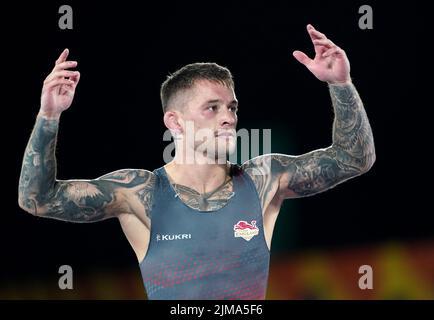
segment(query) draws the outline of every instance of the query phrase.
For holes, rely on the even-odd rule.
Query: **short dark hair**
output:
[[[220,83],[230,88],[234,89],[234,81],[231,73],[227,68],[214,63],[193,63],[185,66],[173,73],[168,75],[166,80],[162,83],[160,91],[160,96],[162,104],[163,112],[167,111],[170,100],[174,95],[180,91],[192,88],[197,80],[207,80]]]

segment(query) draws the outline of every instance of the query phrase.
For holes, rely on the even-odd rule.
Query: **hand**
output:
[[[309,58],[306,54],[300,51],[294,51],[293,54],[296,59],[310,70],[319,80],[327,82],[330,84],[343,84],[351,82],[350,73],[350,64],[344,50],[343,50],[337,46],[323,34],[315,29],[310,23],[307,27],[308,32],[314,45],[315,52],[315,56],[313,60]]]
[[[58,118],[62,112],[69,108],[73,100],[75,90],[80,78],[80,73],[76,71],[65,70],[77,66],[77,61],[66,61],[69,53],[69,49],[65,49],[56,61],[52,71],[45,80],[42,88],[41,101],[40,114],[50,118]]]

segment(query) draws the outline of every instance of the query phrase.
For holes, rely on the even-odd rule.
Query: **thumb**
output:
[[[306,54],[300,51],[294,51],[293,54],[294,57],[301,63],[306,66],[308,66],[312,61]]]

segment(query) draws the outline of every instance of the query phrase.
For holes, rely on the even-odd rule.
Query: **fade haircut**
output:
[[[168,75],[166,80],[161,84],[160,95],[163,111],[164,114],[166,112],[171,104],[172,100],[176,95],[178,93],[193,88],[197,80],[206,80],[219,83],[228,87],[234,89],[234,81],[231,73],[227,68],[214,63],[193,63],[185,66],[173,73]]]

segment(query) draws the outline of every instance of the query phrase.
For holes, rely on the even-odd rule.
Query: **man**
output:
[[[25,152],[19,186],[19,206],[33,215],[73,222],[93,222],[117,216],[128,240],[137,255],[148,297],[152,299],[264,299],[268,280],[269,253],[274,225],[284,199],[309,196],[329,189],[344,181],[368,171],[375,161],[375,152],[371,129],[362,103],[351,81],[349,62],[344,51],[309,24],[307,30],[314,44],[315,56],[313,60],[298,50],[292,54],[320,80],[328,83],[334,109],[333,142],[331,146],[298,156],[279,154],[267,154],[254,158],[239,166],[226,161],[226,155],[234,150],[238,108],[231,74],[227,69],[212,63],[198,63],[185,66],[170,76],[160,88],[165,124],[174,137],[176,146],[175,158],[164,166],[151,172],[139,169],[126,169],[113,172],[93,180],[56,180],[55,146],[60,116],[71,105],[80,76],[79,72],[68,70],[77,66],[77,61],[67,61],[68,50],[63,51],[43,85],[40,110],[31,136]],[[210,133],[205,140],[199,138],[201,129]],[[187,137],[192,130],[194,139]]]

